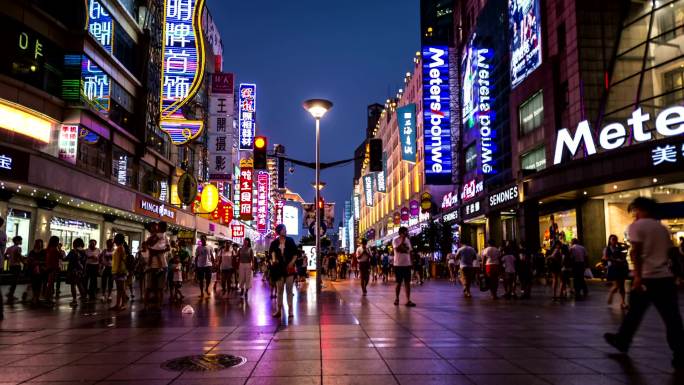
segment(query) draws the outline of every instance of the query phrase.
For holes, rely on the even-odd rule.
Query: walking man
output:
[[[405,227],[400,227],[398,236],[393,240],[394,258],[394,268],[397,285],[396,286],[396,295],[394,303],[395,307],[399,305],[399,299],[402,283],[405,285],[406,305],[408,307],[416,307],[415,303],[412,302],[410,297],[411,287],[411,258],[410,254],[411,250],[411,244],[408,235],[408,229]]]
[[[634,265],[634,277],[630,294],[630,307],[617,334],[608,333],[604,335],[606,342],[625,354],[628,350],[633,338],[646,311],[651,303],[655,306],[664,322],[666,327],[667,341],[673,353],[672,366],[677,369],[684,369],[684,330],[678,302],[675,280],[668,266],[668,251],[673,246],[668,229],[654,218],[657,206],[654,200],[643,197],[638,197],[629,206],[629,211],[634,214],[635,220],[628,228],[627,232],[631,247],[629,252]]]
[[[471,298],[471,293],[470,289],[475,273],[473,263],[477,257],[476,251],[469,245],[468,241],[462,240],[462,246],[456,251],[455,260],[460,261],[461,281],[462,279],[464,297]]]
[[[575,298],[578,299],[585,298],[588,294],[588,289],[584,275],[585,269],[589,267],[588,254],[586,250],[579,242],[577,238],[571,239],[570,254],[574,262],[573,269],[573,283],[575,294]]]

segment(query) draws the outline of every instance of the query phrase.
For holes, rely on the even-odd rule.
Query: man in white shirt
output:
[[[456,260],[458,260],[460,264],[461,276],[462,283],[464,287],[463,291],[465,298],[471,298],[471,293],[470,288],[473,281],[475,272],[473,264],[477,258],[477,253],[474,248],[472,248],[467,240],[463,240],[462,245],[456,252]]]
[[[665,324],[668,344],[673,352],[672,366],[676,369],[684,369],[684,330],[677,297],[677,289],[673,275],[669,269],[669,252],[673,246],[670,231],[655,218],[657,203],[651,199],[640,197],[634,200],[629,206],[629,211],[635,215],[635,221],[628,227],[627,232],[631,247],[629,253],[634,265],[634,277],[630,294],[630,308],[623,321],[617,334],[608,333],[604,335],[606,342],[625,354],[628,350],[633,338],[648,307],[652,303],[658,311]]]
[[[213,265],[212,262],[214,258],[212,250],[207,245],[207,239],[206,235],[201,235],[200,240],[200,245],[197,246],[195,253],[195,259],[197,279],[198,279],[200,290],[200,298],[204,298],[205,292],[208,298],[210,295],[208,290],[210,285],[212,272],[211,271]],[[207,285],[204,285],[205,281]]]
[[[399,298],[402,282],[405,286],[405,292],[407,300],[406,306],[411,307],[417,306],[411,301],[410,297],[411,265],[412,265],[410,256],[411,248],[411,244],[408,235],[408,229],[405,227],[400,227],[399,232],[399,236],[394,239],[392,243],[394,252],[394,270],[397,284],[396,289],[396,295],[394,303],[395,307],[399,305]]]

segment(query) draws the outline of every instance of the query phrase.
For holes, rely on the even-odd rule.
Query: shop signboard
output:
[[[195,232],[190,230],[180,230],[177,235],[178,240],[182,240],[184,241],[186,245],[193,245],[194,243]]]
[[[239,219],[249,221],[253,219],[253,186],[254,176],[253,161],[250,159],[244,159],[240,161],[240,208]]]
[[[284,222],[283,212],[285,204],[285,201],[282,199],[276,199],[275,202],[276,211],[275,220],[275,225],[280,224]],[[271,226],[274,227],[276,226]]]
[[[410,219],[409,210],[407,207],[402,207],[400,211],[400,219],[402,222],[406,222]]]
[[[265,234],[268,229],[268,221],[269,183],[270,177],[268,171],[260,170],[257,174],[257,204],[256,208],[257,212],[256,216],[257,220],[257,231],[261,234]]]
[[[463,123],[467,130],[476,128],[479,134],[478,147],[480,162],[480,173],[485,174],[492,174],[496,172],[494,162],[496,133],[492,128],[494,116],[493,111],[493,93],[491,78],[493,66],[493,51],[489,48],[480,46],[477,35],[473,34],[466,48],[462,62],[463,80],[463,98],[462,103]]]
[[[627,120],[628,129],[621,122],[612,122],[603,127],[598,133],[599,145],[603,151],[609,151],[617,149],[629,142],[638,143],[652,141],[655,137],[653,132],[646,127],[652,127],[650,114],[643,112],[641,106],[632,112],[631,118]],[[567,128],[560,129],[557,134],[554,156],[554,165],[562,164],[566,148],[570,153],[573,159],[581,146],[588,157],[597,153],[597,148],[588,119],[579,123],[573,135]],[[655,130],[661,137],[670,137],[684,134],[684,106],[674,106],[662,110],[655,118]],[[659,150],[651,154],[656,157],[654,163],[662,158],[671,159],[671,151],[663,153]]]
[[[110,14],[99,0],[89,0],[88,4],[88,32],[107,52],[112,53],[112,47],[114,32],[114,23]]]
[[[419,215],[420,211],[420,203],[416,200],[411,200],[409,203],[409,213],[411,217],[416,217]]]
[[[164,0],[164,21],[162,45],[162,68],[160,93],[160,128],[169,135],[173,144],[180,145],[188,142],[198,137],[203,129],[203,121],[198,119],[192,120],[187,119],[181,108],[193,98],[203,83],[205,63],[205,54],[204,39],[201,18],[204,7],[204,0]]]
[[[29,160],[29,154],[24,152],[2,146],[0,146],[0,179],[5,180],[20,181],[24,182],[28,180]]]
[[[385,193],[387,192],[386,181],[387,170],[386,169],[387,157],[387,153],[383,152],[382,156],[383,166],[383,170],[375,173],[377,181],[376,180],[377,190],[379,192]]]
[[[421,194],[421,200],[420,205],[422,213],[423,212],[427,212],[431,210],[432,208],[432,196],[429,192],[425,192]]]
[[[452,211],[447,213],[442,216],[442,218],[443,222],[448,223],[452,222],[457,221],[459,217],[458,214],[459,211],[458,210],[454,210]]]
[[[672,145],[674,144],[666,144],[668,145],[658,146],[654,147],[651,151],[651,157],[652,165],[655,166],[672,164],[676,164],[684,160],[684,144]]]
[[[508,187],[503,190],[489,195],[488,202],[489,208],[493,208],[518,202],[519,195],[518,184]]]
[[[239,86],[239,101],[238,105],[239,109],[239,150],[253,150],[256,125],[256,98],[257,92],[255,84],[251,84],[241,83]]]
[[[393,215],[393,223],[396,225],[400,225],[402,220],[401,219],[401,213],[399,212],[395,212]]]
[[[142,215],[165,221],[169,221],[175,224],[176,213],[176,209],[168,205],[154,201],[142,195],[137,195],[136,198],[135,212]]]
[[[58,143],[58,158],[72,164],[76,164],[78,143],[78,135],[79,129],[78,125],[73,125],[63,124],[60,128]]]
[[[85,101],[98,111],[105,114],[109,113],[111,94],[111,79],[108,74],[88,57],[84,55],[79,57],[81,58],[81,82],[82,86],[81,93],[85,97]]]
[[[360,195],[358,194],[354,194],[353,197],[353,209],[354,213],[353,217],[356,221],[360,219]]]
[[[232,87],[232,74],[216,73],[212,75],[212,92],[209,96],[208,137],[208,149],[209,179],[215,181],[226,180],[230,180],[232,168],[231,154],[233,138],[232,135],[233,129],[231,118],[233,114],[233,98],[232,93],[224,92],[228,86]]]
[[[451,184],[452,166],[450,111],[449,64],[449,50],[447,46],[424,46],[422,50],[423,66],[423,110],[424,120],[423,125],[425,176],[425,185],[444,185]]]
[[[416,104],[407,104],[407,105],[400,107],[396,110],[397,118],[399,125],[399,131],[400,135],[402,160],[405,161],[415,163],[416,159]]]
[[[283,208],[283,219],[281,223],[285,225],[288,233],[293,236],[299,236],[299,225],[298,227],[299,219],[299,211],[297,207],[290,205],[286,204]]]
[[[232,225],[231,228],[231,233],[233,238],[243,238],[245,229],[244,230],[244,225]]]
[[[472,199],[476,197],[484,191],[483,182],[484,181],[473,179],[466,183],[464,183],[461,194],[461,200],[464,201]]]
[[[447,211],[451,209],[457,205],[458,203],[458,193],[457,191],[453,191],[444,195],[443,199],[442,200],[441,207],[442,211]]]
[[[234,87],[234,74],[232,73],[217,72],[217,73],[212,74],[212,86],[211,91],[213,94],[228,95],[233,95]]]
[[[542,36],[541,29],[542,27],[540,15],[541,11],[539,0],[513,0],[508,2],[509,4],[508,12],[509,26],[509,32],[511,59],[510,67],[512,88],[521,83],[528,75],[541,65],[542,61]]]
[[[477,216],[481,214],[484,208],[483,202],[480,200],[475,200],[477,201],[470,202],[466,204],[462,205],[463,215],[463,217],[472,217]]]
[[[373,179],[374,179],[372,174],[367,174],[363,176],[363,182],[365,198],[365,205],[368,207],[372,207],[374,204],[374,183]]]
[[[179,199],[181,203],[185,205],[189,205],[193,203],[197,195],[198,188],[197,181],[193,175],[186,172],[180,176],[177,186],[177,194]]]

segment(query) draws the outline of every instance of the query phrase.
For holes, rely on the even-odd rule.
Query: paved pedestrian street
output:
[[[313,285],[302,284],[297,292],[294,320],[280,322],[271,316],[272,305],[263,282],[257,277],[247,303],[236,297],[226,300],[213,297],[200,303],[195,287],[185,289],[186,303],[193,306],[195,314],[182,314],[180,306],[165,306],[161,314],[143,314],[136,303],[120,314],[108,313],[105,303],[72,310],[65,299],[57,309],[29,309],[20,305],[6,306],[6,319],[0,323],[0,354],[3,364],[0,370],[0,384],[203,384],[276,384],[280,385],[341,384],[373,385],[396,384],[420,385],[443,384],[592,384],[683,384],[672,372],[662,323],[653,309],[647,314],[628,357],[618,354],[603,342],[602,333],[616,329],[621,317],[620,307],[605,305],[606,289],[601,283],[591,284],[589,300],[578,302],[553,303],[543,287],[537,287],[531,300],[492,300],[478,291],[470,301],[461,297],[460,288],[445,281],[429,281],[413,290],[414,309],[401,306],[393,306],[394,285],[372,282],[367,297],[363,297],[357,280],[327,283],[317,304]],[[245,364],[217,371],[173,371],[160,367],[165,362],[182,355],[229,354],[246,358]]]

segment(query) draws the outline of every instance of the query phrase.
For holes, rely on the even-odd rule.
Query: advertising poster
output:
[[[513,88],[519,84],[532,72],[542,64],[541,35],[540,0],[509,0],[509,5],[508,9],[509,17],[509,32],[511,60],[511,85]]]

